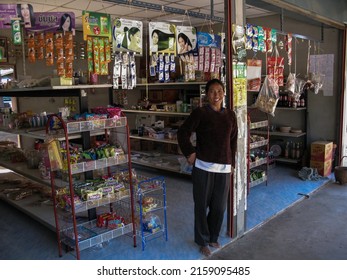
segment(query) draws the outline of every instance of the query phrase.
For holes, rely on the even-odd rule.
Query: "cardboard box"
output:
[[[51,86],[71,86],[72,84],[72,78],[56,77],[55,78],[51,78]]]
[[[333,159],[332,158],[333,144],[333,142],[325,141],[316,141],[311,144],[311,160],[314,161],[320,161],[322,162]]]
[[[313,168],[317,168],[318,174],[325,177],[330,175],[332,170],[332,160],[330,159],[331,160],[321,161],[315,161],[311,160],[310,163],[310,167]]]

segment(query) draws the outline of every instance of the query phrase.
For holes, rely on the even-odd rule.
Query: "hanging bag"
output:
[[[259,110],[269,114],[273,116],[279,99],[279,87],[275,81],[271,78],[268,77],[270,76],[266,76],[263,84],[255,103],[255,108],[256,106]]]

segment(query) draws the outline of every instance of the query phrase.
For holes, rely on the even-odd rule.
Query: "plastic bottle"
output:
[[[300,159],[301,155],[300,147],[300,143],[297,143],[296,148],[296,159]]]
[[[294,159],[295,159],[296,155],[296,147],[294,141],[292,144],[291,154],[291,158]]]
[[[286,142],[285,153],[285,158],[289,158],[289,142]]]

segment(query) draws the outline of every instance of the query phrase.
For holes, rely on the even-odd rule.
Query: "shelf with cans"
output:
[[[256,109],[250,109],[248,112],[248,179],[247,183],[248,187],[248,193],[251,188],[264,182],[267,186],[269,165],[273,162],[272,158],[272,154],[269,150],[269,122],[267,114],[263,113]],[[266,136],[258,134],[260,128],[262,132],[267,132]]]

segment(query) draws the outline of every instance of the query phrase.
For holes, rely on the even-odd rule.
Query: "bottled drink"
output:
[[[295,159],[296,155],[296,147],[294,141],[292,144],[291,154],[291,158],[294,159]]]
[[[296,159],[300,159],[301,155],[300,147],[300,143],[297,143],[296,148]]]
[[[285,153],[285,158],[289,158],[289,142],[286,142]]]

